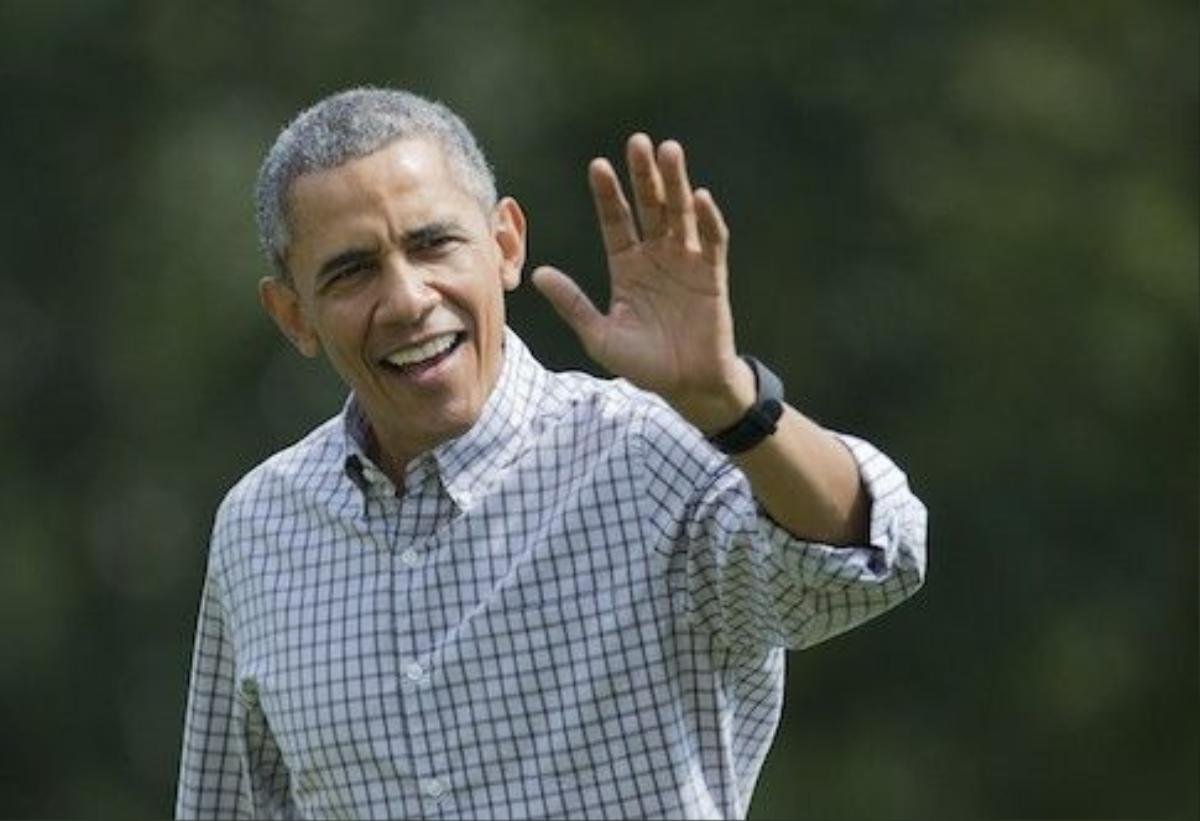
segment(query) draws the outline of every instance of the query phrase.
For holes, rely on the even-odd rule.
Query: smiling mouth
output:
[[[404,348],[390,354],[381,361],[382,366],[392,371],[407,375],[418,375],[435,367],[454,353],[466,338],[464,331],[436,335],[422,343]]]

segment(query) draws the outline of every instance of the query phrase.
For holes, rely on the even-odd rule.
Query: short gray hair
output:
[[[471,132],[460,118],[445,105],[402,90],[367,87],[358,87],[329,96],[300,113],[282,130],[261,165],[255,188],[255,209],[261,248],[282,278],[291,279],[285,260],[290,234],[287,199],[291,185],[301,175],[338,166],[381,149],[397,139],[420,136],[433,138],[441,147],[464,187],[487,211],[498,201],[494,174]]]

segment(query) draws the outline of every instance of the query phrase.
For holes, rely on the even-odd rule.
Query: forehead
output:
[[[288,196],[288,209],[292,230],[292,250],[299,252],[314,243],[323,245],[348,231],[378,230],[402,230],[432,219],[468,220],[470,213],[481,214],[483,210],[468,192],[438,142],[427,138],[406,138],[390,143],[377,151],[335,167],[301,175],[291,185]]]

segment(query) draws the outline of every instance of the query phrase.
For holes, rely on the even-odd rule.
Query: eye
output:
[[[319,286],[322,291],[344,285],[353,281],[361,275],[370,271],[376,266],[375,258],[365,257],[350,261],[327,274]]]
[[[459,238],[451,234],[438,234],[424,238],[413,246],[412,251],[419,254],[430,254],[434,255],[449,251],[453,246],[459,242]]]
[[[374,264],[373,260],[363,259],[351,263],[338,270],[335,275],[335,278],[342,278],[352,276],[370,269]]]

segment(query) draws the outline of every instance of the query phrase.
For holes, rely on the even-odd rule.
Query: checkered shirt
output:
[[[872,498],[868,544],[842,549],[795,539],[756,506],[745,475],[660,400],[624,382],[543,370],[513,332],[507,330],[501,377],[473,429],[407,465],[401,494],[363,451],[365,423],[352,396],[342,413],[256,468],[231,490],[217,513],[197,628],[176,809],[179,818],[742,818],[781,715],[786,647],[799,650],[850,628],[902,601],[921,585],[925,566],[925,510],[896,466],[868,443],[843,435]]]

